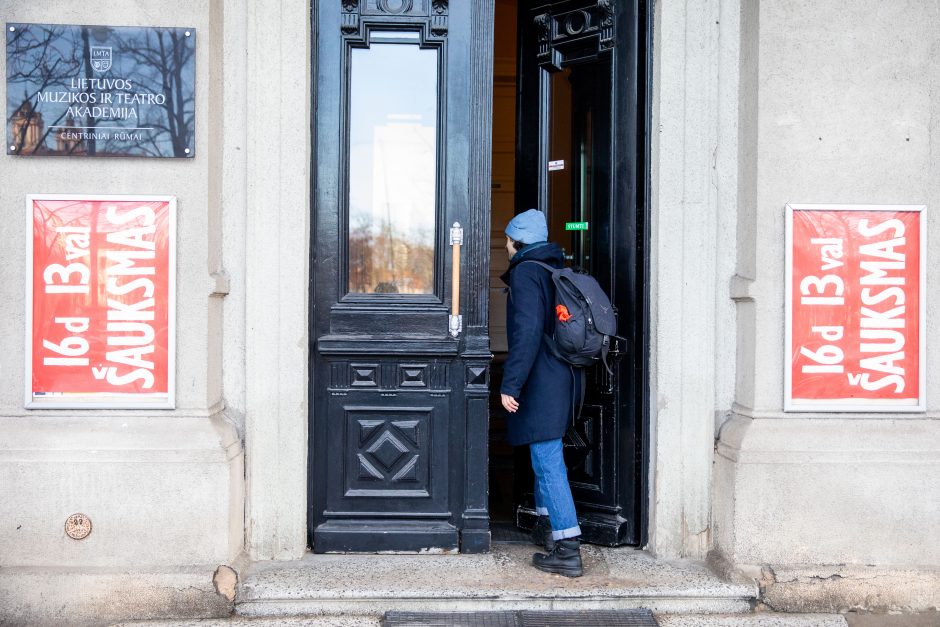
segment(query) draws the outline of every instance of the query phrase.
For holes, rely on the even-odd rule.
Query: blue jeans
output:
[[[532,465],[536,478],[534,491],[536,510],[539,515],[548,515],[551,523],[553,540],[557,540],[576,537],[581,535],[574,503],[567,477],[567,471],[564,461],[562,439],[554,439],[529,444]]]

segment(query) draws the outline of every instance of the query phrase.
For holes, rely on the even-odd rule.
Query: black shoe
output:
[[[551,552],[555,546],[555,542],[552,537],[552,531],[550,521],[548,515],[539,515],[535,524],[531,532],[531,540],[537,546],[543,547],[547,552]]]
[[[578,538],[557,541],[553,550],[548,554],[534,554],[533,559],[533,565],[538,569],[545,572],[560,574],[569,577],[580,577],[583,573],[582,561],[580,551],[580,543]]]

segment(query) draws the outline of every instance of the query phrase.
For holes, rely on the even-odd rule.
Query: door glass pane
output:
[[[549,217],[550,239],[563,247],[567,261],[575,262],[573,246],[574,234],[566,230],[566,224],[580,218],[578,205],[573,202],[573,194],[575,181],[574,170],[580,168],[580,163],[574,161],[573,112],[573,100],[575,96],[571,85],[572,72],[570,67],[550,74],[546,71],[550,81],[551,99],[549,105],[550,120],[549,131],[549,159],[552,164],[549,171]]]
[[[349,227],[349,293],[433,294],[437,155],[438,52],[409,43],[373,43],[368,49],[352,49],[350,67]]]
[[[570,263],[591,272],[595,271],[592,239],[599,224],[595,224],[599,207],[606,197],[604,191],[608,181],[598,159],[609,152],[609,133],[603,125],[609,117],[610,103],[610,62],[603,61],[570,67],[550,75],[551,84],[549,160],[555,163],[549,174],[549,219],[550,239],[562,246]]]

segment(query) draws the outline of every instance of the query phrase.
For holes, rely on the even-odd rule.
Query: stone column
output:
[[[245,406],[247,501],[246,529],[249,554],[252,559],[295,559],[306,551],[307,468],[308,303],[310,152],[310,81],[311,11],[307,3],[261,0],[247,4],[247,82],[241,87],[247,98],[245,258]]]

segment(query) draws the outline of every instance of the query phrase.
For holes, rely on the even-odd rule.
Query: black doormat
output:
[[[658,623],[650,611],[645,609],[627,610],[544,611],[500,611],[462,612],[386,612],[382,623],[384,627],[635,627],[659,627]]]
[[[490,526],[492,543],[517,544],[531,544],[530,532],[526,530],[521,529],[511,522],[491,522]]]

